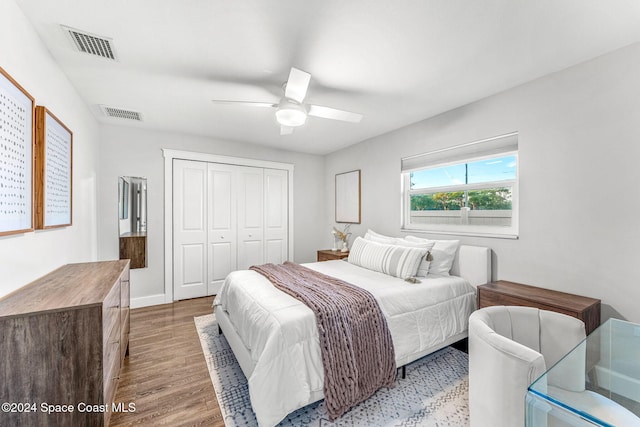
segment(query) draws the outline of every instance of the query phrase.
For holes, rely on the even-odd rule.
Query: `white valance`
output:
[[[401,168],[402,172],[408,172],[444,164],[455,163],[471,159],[518,151],[518,132],[514,132],[507,134],[485,139],[416,155],[407,157],[401,159]]]

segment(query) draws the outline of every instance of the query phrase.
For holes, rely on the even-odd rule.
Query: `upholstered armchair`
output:
[[[469,399],[471,427],[519,427],[525,425],[525,397],[528,386],[585,338],[585,330],[583,322],[570,316],[529,307],[501,306],[492,306],[475,311],[469,318]],[[559,373],[560,377],[553,379],[567,389],[584,390],[584,358],[571,365],[572,372]]]

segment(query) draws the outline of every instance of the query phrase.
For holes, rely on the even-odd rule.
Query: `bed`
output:
[[[324,375],[314,312],[301,302],[275,288],[265,277],[254,271],[245,270],[231,273],[226,279],[214,303],[214,310],[218,324],[234,353],[248,381],[251,403],[260,427],[273,426],[293,411],[323,398]],[[343,260],[303,264],[307,267],[364,288],[373,294],[385,315],[394,344],[396,364],[399,367],[467,337],[468,317],[475,308],[475,286],[490,282],[490,248],[461,245],[457,251],[450,276],[431,275],[414,284],[396,277],[363,268]]]

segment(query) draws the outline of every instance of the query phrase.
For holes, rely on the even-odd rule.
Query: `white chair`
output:
[[[528,386],[585,338],[584,322],[563,314],[527,307],[503,306],[494,306],[477,310],[469,317],[469,402],[471,427],[519,427],[525,424],[525,397]],[[561,381],[566,389],[584,390],[584,360],[572,366],[573,372],[565,372]]]

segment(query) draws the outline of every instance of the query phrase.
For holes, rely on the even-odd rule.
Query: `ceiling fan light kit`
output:
[[[306,122],[307,114],[306,109],[298,103],[288,98],[283,98],[278,105],[276,112],[276,118],[279,124],[290,127],[297,127],[302,125]]]
[[[266,102],[238,101],[226,100],[212,100],[214,103],[224,105],[233,105],[255,107],[271,107],[276,109],[275,114],[277,122],[281,125],[281,135],[287,135],[293,133],[293,129],[306,123],[307,116],[311,116],[328,119],[354,123],[359,123],[363,116],[357,113],[316,105],[305,105],[304,100],[306,96],[311,77],[309,73],[292,67],[287,82],[283,85],[284,95],[277,104]]]

